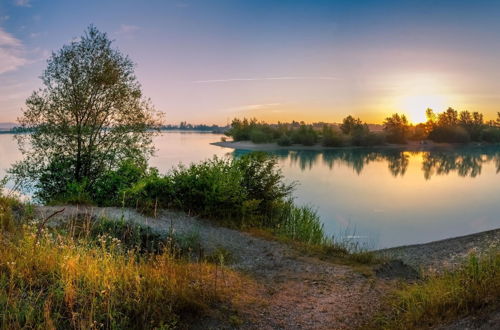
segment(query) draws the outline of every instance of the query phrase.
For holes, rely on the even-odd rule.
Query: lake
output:
[[[298,204],[309,204],[316,208],[329,234],[357,240],[371,248],[381,248],[407,244],[420,243],[493,229],[500,228],[500,147],[476,147],[428,152],[403,152],[395,150],[341,150],[320,152],[306,151],[275,152],[287,181],[298,183],[294,194]],[[214,155],[233,157],[246,152],[212,146],[210,142],[219,141],[221,136],[216,134],[191,132],[166,132],[155,138],[154,142],[158,150],[149,164],[165,171],[180,163],[186,164],[209,158]],[[11,163],[22,158],[12,135],[0,135],[0,176],[4,175]]]

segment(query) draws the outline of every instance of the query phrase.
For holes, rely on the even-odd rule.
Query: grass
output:
[[[145,328],[166,329],[182,327],[184,320],[212,309],[221,304],[231,305],[250,283],[248,279],[220,265],[203,261],[191,262],[166,249],[151,254],[144,248],[148,246],[142,239],[145,232],[122,224],[104,230],[109,234],[97,234],[105,227],[101,226],[93,234],[91,229],[81,230],[79,235],[72,235],[70,231],[52,230],[27,223],[17,224],[11,211],[4,207],[12,202],[0,196],[1,214],[3,220],[10,221],[9,230],[0,231],[0,327],[6,329],[34,328],[39,329],[74,328],[81,329],[104,328],[110,329],[127,328]],[[129,240],[122,241],[115,237],[129,231]]]
[[[458,269],[441,274],[430,275],[427,279],[422,282],[406,285],[391,296],[390,301],[389,313],[378,316],[374,323],[374,328],[381,329],[426,329],[471,315],[477,314],[492,309],[498,309],[500,305],[500,251],[496,250],[480,257],[473,254],[469,256],[468,260]]]

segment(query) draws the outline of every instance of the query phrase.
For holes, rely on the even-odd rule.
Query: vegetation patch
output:
[[[211,309],[220,304],[230,305],[244,286],[251,284],[248,280],[218,264],[203,262],[190,262],[179,258],[168,249],[155,254],[139,252],[137,248],[127,248],[137,243],[143,245],[143,230],[127,236],[124,242],[116,238],[109,239],[101,235],[97,241],[91,237],[101,231],[120,237],[131,228],[121,224],[111,229],[108,222],[103,222],[92,235],[76,237],[67,233],[46,229],[34,224],[16,225],[10,232],[0,231],[0,308],[2,312],[0,320],[2,328],[14,329],[29,328],[75,328],[79,329],[108,328],[126,328],[165,329],[183,327],[185,320]],[[0,195],[0,202],[3,206],[8,201]]]
[[[441,274],[429,275],[424,281],[406,285],[392,295],[388,314],[379,316],[375,322],[375,328],[391,329],[416,328],[429,328],[472,315],[486,310],[498,308],[500,299],[500,252],[496,250],[480,257],[473,254],[469,256],[468,260],[458,269]]]

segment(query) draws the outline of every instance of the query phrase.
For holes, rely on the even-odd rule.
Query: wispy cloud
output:
[[[193,83],[221,83],[234,82],[257,81],[280,80],[337,80],[337,77],[329,76],[283,76],[281,77],[274,77],[252,78],[235,78],[221,79],[199,80],[193,81]]]
[[[121,34],[122,35],[127,34],[131,34],[141,29],[139,26],[133,25],[122,24],[117,32],[117,34]]]
[[[0,27],[0,74],[10,71],[14,70],[28,63],[28,60],[24,56],[24,49],[23,45],[21,41],[17,39],[9,33],[5,31]]]
[[[14,3],[16,6],[25,7],[31,7],[32,5],[31,6],[31,1],[29,0],[15,0]]]
[[[260,104],[252,104],[235,107],[229,108],[224,110],[231,112],[238,112],[251,111],[266,110],[270,110],[268,109],[279,107],[283,105],[282,103],[264,103]]]

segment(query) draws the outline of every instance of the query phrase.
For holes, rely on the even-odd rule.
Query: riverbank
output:
[[[432,271],[442,271],[447,269],[451,269],[459,265],[472,253],[480,255],[493,249],[500,247],[500,228],[492,230],[456,237],[420,244],[416,244],[383,249],[374,252],[379,255],[387,258],[400,260],[417,269],[421,269],[427,272]]]
[[[350,146],[342,147],[327,147],[320,145],[306,146],[297,144],[289,146],[281,146],[276,143],[267,143],[257,144],[250,141],[239,141],[235,142],[231,141],[212,142],[211,145],[239,150],[258,151],[302,151],[316,151],[339,150],[390,150],[413,151],[447,150],[459,148],[492,146],[492,144],[476,143],[462,144],[440,143],[436,143],[429,141],[425,143],[421,143],[417,141],[411,141],[406,144],[391,144],[369,147]]]
[[[272,239],[267,239],[247,233],[218,226],[206,220],[190,216],[180,212],[162,211],[156,218],[144,216],[130,209],[65,206],[65,212],[50,219],[53,226],[74,218],[88,218],[97,219],[103,217],[119,221],[123,220],[151,228],[160,233],[174,232],[180,235],[196,237],[205,254],[212,254],[216,251],[225,251],[228,268],[248,275],[257,285],[252,293],[254,300],[250,303],[242,302],[236,314],[239,323],[238,328],[247,329],[350,329],[367,323],[382,308],[384,300],[403,278],[398,277],[399,269],[395,269],[394,276],[388,276],[387,266],[382,276],[377,276],[377,268],[385,265],[361,267],[325,261],[303,253],[287,245]],[[376,251],[386,258],[397,258],[425,272],[433,267],[452,268],[470,252],[482,253],[495,246],[500,240],[500,229],[491,231],[423,244],[400,247]],[[224,320],[207,316],[202,320],[198,320],[197,324],[201,328],[203,324],[211,324],[215,327],[225,327]],[[62,207],[38,207],[37,213],[41,219]]]

